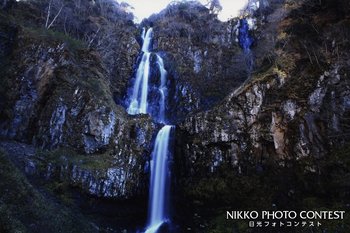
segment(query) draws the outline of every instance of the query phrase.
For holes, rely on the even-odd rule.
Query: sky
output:
[[[164,9],[169,3],[174,0],[121,0],[118,2],[125,2],[131,5],[134,9],[132,12],[137,19],[135,20],[138,22],[142,21],[143,18],[147,18],[154,13],[157,13]],[[234,17],[238,15],[240,10],[247,4],[248,0],[220,0],[221,6],[222,4],[223,9],[218,16],[220,20],[225,21],[229,18]],[[207,0],[198,0],[203,4],[207,3]]]

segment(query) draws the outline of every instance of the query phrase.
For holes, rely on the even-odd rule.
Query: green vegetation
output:
[[[0,232],[13,233],[38,232],[68,232],[72,233],[91,232],[96,232],[91,223],[85,219],[80,214],[75,213],[63,206],[52,198],[39,192],[32,186],[24,175],[7,159],[5,154],[0,151]]]
[[[79,167],[83,169],[87,169],[96,170],[105,169],[111,166],[113,159],[111,155],[110,156],[109,151],[102,154],[90,155],[79,154],[72,149],[64,148],[54,150],[50,151],[38,151],[36,157],[37,155],[37,160],[43,167],[41,168],[46,169],[49,162],[56,166],[67,165],[79,165]]]
[[[43,70],[48,73],[42,73],[43,79],[34,81],[40,82],[37,86],[45,91],[56,94],[57,96],[53,95],[51,99],[57,98],[67,95],[67,99],[71,99],[73,88],[80,87],[80,90],[85,90],[92,93],[96,99],[103,101],[111,107],[115,106],[107,79],[106,70],[101,63],[101,58],[96,52],[92,53],[87,47],[86,43],[82,40],[74,38],[69,35],[57,30],[48,30],[42,27],[38,27],[34,25],[25,25],[19,20],[9,17],[5,13],[0,11],[0,29],[4,32],[1,36],[2,44],[4,50],[0,55],[0,97],[4,100],[0,104],[5,114],[1,114],[1,120],[12,119],[12,107],[18,98],[23,84],[19,79],[19,73],[38,67],[38,61],[42,61]],[[61,65],[54,68],[47,64],[47,58],[41,53],[48,52],[49,58]],[[63,56],[67,61],[58,63],[58,59],[62,60]],[[49,53],[50,49],[56,53]],[[58,49],[62,46],[62,50]]]
[[[299,161],[287,161],[284,167],[277,166],[272,164],[263,166],[263,171],[257,172],[255,167],[248,168],[248,174],[239,174],[231,168],[223,166],[213,175],[201,179],[199,178],[195,184],[188,184],[185,189],[188,199],[193,199],[193,204],[197,209],[201,210],[209,208],[216,210],[208,217],[212,231],[208,232],[232,232],[232,228],[237,230],[233,232],[249,232],[247,222],[231,221],[229,222],[225,220],[225,210],[308,210],[347,210],[348,201],[350,197],[350,145],[347,145],[342,148],[334,151],[325,158],[320,160],[312,159],[303,159]],[[323,231],[345,233],[350,231],[350,217],[347,213],[345,220],[339,221],[326,221],[322,222],[322,227],[317,232]],[[308,232],[299,230],[298,232]]]
[[[41,41],[46,41],[52,43],[65,43],[65,44],[70,50],[71,51],[75,51],[75,50],[87,48],[87,46],[85,42],[80,40],[78,40],[62,32],[49,29],[49,30],[44,28],[24,27],[23,30],[24,34],[29,37],[35,39],[36,43],[40,42]]]

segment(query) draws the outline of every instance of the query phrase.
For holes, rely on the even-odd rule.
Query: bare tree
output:
[[[48,8],[47,15],[46,19],[45,28],[50,29],[61,13],[63,8],[64,8],[64,3],[62,2],[59,3],[60,6],[59,9],[56,7],[53,0],[50,0]],[[50,23],[50,21],[51,15],[55,9],[57,9],[58,9],[56,14],[55,15],[51,21]]]
[[[209,11],[210,9],[211,13],[217,14],[221,11],[222,11],[223,8],[219,0],[209,0],[207,4],[208,7],[209,5]]]
[[[85,35],[85,40],[88,44],[89,49],[90,48],[97,37],[101,29],[101,27],[100,25],[98,29],[94,34],[90,35]]]

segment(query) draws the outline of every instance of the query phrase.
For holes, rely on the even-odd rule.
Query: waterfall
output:
[[[247,19],[244,18],[240,20],[239,33],[238,39],[239,43],[239,44],[243,49],[245,52],[249,50],[253,43],[253,39],[250,37],[249,32],[249,25]]]
[[[144,52],[148,52],[150,51],[150,47],[152,40],[153,32],[153,28],[149,28],[146,33],[147,34],[143,34],[144,40],[143,38],[143,42],[142,51]]]
[[[143,28],[141,36],[143,41],[145,40],[146,33],[146,29],[144,28]]]
[[[127,110],[128,113],[132,115],[143,113],[143,114],[147,113],[147,109],[148,101],[147,103],[148,91],[148,82],[150,71],[150,49],[152,38],[153,33],[153,29],[149,28],[145,34],[145,28],[142,34],[143,42],[142,51],[143,53],[142,58],[137,70],[136,74],[136,78],[133,89],[132,95],[130,99],[130,104]]]
[[[252,38],[249,34],[249,25],[247,19],[244,18],[240,20],[239,33],[239,38],[238,38],[240,46],[242,47],[245,52],[248,52],[253,43],[253,39]]]
[[[129,114],[133,115],[141,113],[147,113],[147,103],[148,87],[148,83],[150,67],[150,53],[148,52],[144,52],[140,63],[136,73],[136,80],[133,88],[133,92],[128,110],[127,110]]]
[[[244,18],[240,20],[239,32],[238,37],[239,44],[242,48],[246,57],[246,59],[248,74],[250,74],[253,68],[253,55],[250,49],[254,41],[250,34],[249,33],[249,26],[248,22],[246,18]]]
[[[172,127],[173,126],[167,125],[161,129],[157,135],[153,152],[152,151],[151,170],[150,207],[149,225],[144,233],[155,233],[162,224],[167,221],[167,215],[165,210],[166,202],[165,203],[166,195],[165,197],[166,191],[167,182],[169,179],[168,171],[169,143],[170,135]]]
[[[152,113],[159,123],[165,123],[166,121],[165,111],[166,107],[166,103],[167,89],[166,84],[167,72],[164,66],[163,58],[159,55],[155,53],[157,60],[157,64],[160,74],[160,83],[158,89],[159,95],[159,99],[158,103],[152,103],[149,109],[149,102],[148,98],[149,92],[149,81],[150,77],[151,69],[150,59],[152,54],[151,50],[152,44],[153,30],[154,29],[150,28],[146,31],[144,27],[141,34],[141,38],[143,39],[142,52],[142,56],[141,61],[137,69],[135,81],[132,90],[131,95],[128,99],[129,101],[129,105],[127,109],[127,112],[132,115],[141,114]],[[157,109],[158,112],[153,112],[152,109]]]
[[[161,76],[161,80],[160,85],[158,89],[160,94],[159,107],[159,120],[161,123],[165,123],[165,101],[167,93],[166,80],[167,72],[164,67],[164,63],[162,58],[157,54],[157,64],[158,64]]]
[[[148,101],[149,88],[148,87],[149,77],[151,73],[151,66],[150,62],[152,43],[153,30],[151,27],[147,31],[144,27],[140,36],[143,40],[142,51],[142,57],[136,72],[136,76],[129,101],[129,105],[127,112],[132,115],[143,113],[151,113],[158,123],[166,123],[166,107],[167,89],[166,84],[167,72],[164,66],[164,62],[161,56],[156,54],[158,68],[160,73],[160,83],[158,89],[160,98],[150,98],[150,104]],[[172,126],[170,125],[165,125],[157,134],[154,147],[152,154],[151,164],[149,209],[148,227],[144,233],[156,233],[161,226],[169,220],[166,212],[166,188],[170,175],[168,165],[168,157],[170,156],[169,143]],[[157,109],[159,113],[151,111],[152,109]],[[148,110],[148,103],[150,107]]]

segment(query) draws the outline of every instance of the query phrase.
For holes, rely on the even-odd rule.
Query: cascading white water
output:
[[[167,93],[166,80],[167,72],[164,67],[164,63],[162,58],[157,54],[157,62],[161,75],[161,80],[159,88],[158,87],[161,97],[159,101],[159,120],[161,123],[165,123],[165,101]]]
[[[166,209],[166,189],[168,181],[170,175],[168,166],[169,148],[170,133],[173,126],[166,125],[158,132],[152,154],[151,167],[151,173],[149,209],[149,213],[148,226],[145,233],[156,233],[158,230],[168,219],[165,209]],[[147,99],[149,90],[148,89],[148,84],[150,73],[150,66],[151,48],[153,29],[149,28],[147,31],[143,29],[141,36],[143,40],[142,52],[143,52],[142,58],[136,72],[136,77],[131,96],[129,106],[127,110],[129,114],[133,115],[141,113],[148,113],[148,103]],[[167,72],[164,67],[164,62],[161,56],[156,54],[158,65],[161,77],[160,83],[158,90],[160,94],[160,98],[158,103],[150,103],[151,107],[159,105],[159,113],[155,117],[159,123],[165,123],[166,121],[165,116],[167,91],[166,82]]]
[[[151,178],[150,201],[150,208],[149,224],[145,233],[155,233],[163,223],[167,221],[167,218],[165,210],[166,200],[165,193],[168,178],[168,166],[169,146],[169,142],[171,130],[173,126],[166,125],[159,131],[156,138],[155,145],[154,149],[152,153],[151,168]]]
[[[146,33],[146,29],[144,28],[143,28],[141,36],[143,41],[145,40]]]
[[[130,105],[129,106],[128,110],[127,110],[129,114],[133,115],[141,113],[147,113],[147,101],[148,87],[149,67],[150,53],[148,52],[144,52],[141,62],[137,70],[136,76],[136,80],[134,85],[133,92]]]
[[[128,113],[132,115],[143,113],[143,114],[147,113],[147,109],[148,101],[147,103],[148,91],[148,82],[150,71],[150,47],[152,39],[153,29],[149,28],[145,34],[143,30],[142,36],[143,40],[143,44],[142,48],[143,54],[142,58],[137,70],[135,83],[133,88],[133,92],[130,100],[130,104],[127,110]]]
[[[143,34],[144,36],[142,50],[144,52],[148,52],[150,51],[150,47],[152,40],[153,32],[153,28],[149,28],[146,33],[147,34]]]

